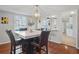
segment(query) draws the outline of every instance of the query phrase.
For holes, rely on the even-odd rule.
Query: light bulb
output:
[[[39,13],[35,13],[34,15],[35,17],[39,17],[41,15]]]
[[[74,14],[76,12],[72,11],[71,10],[70,14]]]
[[[52,16],[51,17],[55,18],[53,17],[57,17],[54,15]]]

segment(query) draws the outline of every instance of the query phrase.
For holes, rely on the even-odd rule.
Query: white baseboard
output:
[[[6,41],[8,42],[4,42],[0,43],[0,45],[8,43],[10,43],[10,41]]]

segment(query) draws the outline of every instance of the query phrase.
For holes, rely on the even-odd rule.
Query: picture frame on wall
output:
[[[1,17],[1,24],[8,24],[9,19],[7,18],[9,17]]]

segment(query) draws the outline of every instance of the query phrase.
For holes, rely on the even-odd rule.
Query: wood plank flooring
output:
[[[63,44],[53,43],[55,42],[50,42],[49,41],[48,48],[50,54],[54,53],[57,54],[78,54],[79,52],[79,50],[74,47]]]
[[[8,43],[0,45],[0,54],[9,54],[10,52],[10,43]]]
[[[69,46],[64,44],[60,44],[52,42],[49,42],[48,45],[48,50],[49,52],[47,53],[52,54],[78,54],[79,52],[79,50],[74,47]],[[10,50],[10,43],[8,43],[0,45],[0,54],[9,54]]]

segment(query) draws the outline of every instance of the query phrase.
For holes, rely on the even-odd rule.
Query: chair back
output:
[[[18,30],[23,31],[27,30],[27,28],[21,28]]]
[[[11,30],[6,30],[7,33],[10,39],[12,45],[16,44],[15,43],[15,38]]]
[[[43,31],[41,32],[40,43],[41,46],[48,44],[48,39],[50,32],[51,31]]]

